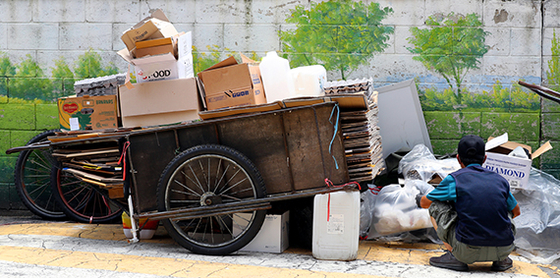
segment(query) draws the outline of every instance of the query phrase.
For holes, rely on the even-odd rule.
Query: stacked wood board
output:
[[[52,155],[60,162],[63,174],[67,176],[70,175],[83,182],[97,185],[100,189],[107,190],[109,197],[113,199],[124,197],[123,186],[123,167],[119,161],[121,157],[121,153],[119,149],[118,140],[109,137],[117,133],[108,133],[103,136],[99,136],[100,133],[85,133],[76,135],[59,135],[55,137],[49,137],[50,143],[63,142],[68,143],[60,147],[54,146]],[[98,135],[96,137],[105,137],[96,143],[88,144],[70,144],[74,141],[78,142],[86,138],[93,138],[85,135]]]
[[[343,134],[348,169],[351,180],[360,182],[373,180],[379,173],[385,169],[385,166],[382,154],[382,142],[378,124],[378,113],[377,92],[373,91],[371,80],[365,79],[355,80],[336,82],[327,82],[325,89],[325,94],[333,99],[336,95],[362,94],[367,98],[368,104],[366,109],[356,110],[341,109],[340,118],[341,129]]]

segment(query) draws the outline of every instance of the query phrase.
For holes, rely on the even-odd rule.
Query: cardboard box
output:
[[[239,251],[263,252],[276,253],[281,253],[287,249],[289,245],[289,240],[288,236],[289,232],[289,210],[281,214],[267,214],[265,220],[261,229],[254,239]],[[246,219],[252,215],[248,213],[236,213],[233,217],[233,223],[243,223],[243,219]],[[233,226],[233,232],[234,236],[239,234],[241,230],[239,226],[235,224]]]
[[[177,38],[169,37],[165,38],[155,39],[136,42],[135,58],[138,58],[169,53],[176,54],[176,44],[175,42]]]
[[[199,73],[198,76],[202,82],[204,89],[205,102],[208,110],[246,105],[264,104],[266,101],[258,64],[242,55],[243,64],[238,64],[233,56]]]
[[[542,145],[538,150],[531,154],[531,147],[526,145],[514,142],[508,141],[508,136],[506,132],[505,134],[495,138],[490,137],[486,145],[486,160],[482,166],[501,175],[509,182],[511,188],[522,189],[526,188],[529,178],[532,162],[533,159],[552,148],[549,142]],[[507,155],[517,147],[522,147],[529,153],[530,159],[512,156]]]
[[[125,31],[121,37],[122,41],[126,46],[129,51],[131,51],[135,48],[135,44],[137,41],[141,41],[149,39],[154,39],[167,37],[171,37],[177,35],[178,33],[174,26],[170,23],[168,19],[160,9],[158,9],[149,16],[143,19],[138,23],[129,29]]]
[[[122,49],[116,53],[131,64],[135,66],[136,79],[137,83],[152,81],[194,77],[192,50],[192,35],[190,31],[177,37],[177,47],[178,55],[177,60],[172,53],[168,53],[138,58],[133,58],[132,54],[126,49]]]
[[[85,130],[108,129],[114,129],[118,128],[117,109],[117,100],[116,95],[107,95],[105,96],[95,96],[67,97],[59,98],[58,101],[59,121],[61,129],[70,130]]]
[[[151,126],[169,124],[199,119],[198,114],[200,107],[196,82],[195,78],[165,80],[135,84],[134,88],[129,89],[124,85],[119,88],[119,92],[122,124],[125,127]]]

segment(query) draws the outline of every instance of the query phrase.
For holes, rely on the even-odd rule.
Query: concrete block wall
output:
[[[41,65],[46,77],[50,77],[56,59],[63,58],[72,68],[79,56],[91,48],[100,54],[105,63],[113,63],[123,72],[127,70],[127,65],[115,52],[125,47],[120,38],[122,32],[149,14],[150,9],[161,8],[179,31],[193,31],[193,44],[199,51],[206,52],[216,48],[225,55],[231,51],[254,52],[261,57],[269,50],[281,50],[281,42],[278,33],[296,27],[285,22],[291,10],[299,5],[309,8],[314,1],[300,0],[261,0],[257,1],[189,0],[6,0],[0,2],[0,51],[8,56],[14,64],[20,63],[29,55]],[[394,33],[390,36],[389,47],[353,72],[348,78],[373,77],[376,87],[417,77],[421,88],[433,87],[446,88],[445,79],[413,60],[413,55],[407,50],[411,27],[422,27],[429,16],[454,12],[462,15],[473,13],[479,14],[486,31],[492,34],[486,37],[486,44],[490,46],[488,53],[481,59],[480,68],[469,72],[464,82],[466,88],[488,88],[499,81],[506,87],[521,79],[534,83],[547,84],[546,74],[552,55],[551,51],[553,31],[560,28],[560,2],[553,0],[467,0],[463,1],[447,0],[363,0],[364,3],[378,2],[381,7],[390,7],[395,11],[382,22],[394,28]],[[454,151],[459,138],[465,133],[474,133],[486,138],[508,131],[512,140],[523,142],[535,147],[549,139],[556,148],[535,162],[548,172],[560,177],[560,116],[560,105],[544,100],[541,111],[470,112],[452,111],[425,111],[425,117],[435,151],[440,154]],[[21,145],[41,131],[58,127],[56,104],[16,103],[10,100],[10,92],[0,92],[0,110],[0,209],[18,207],[12,179],[16,155],[4,155],[4,149]],[[328,72],[328,80],[340,79],[338,72]],[[10,78],[0,75],[0,84],[10,82]],[[3,196],[9,196],[6,203]]]

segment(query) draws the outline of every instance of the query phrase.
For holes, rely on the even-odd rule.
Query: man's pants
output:
[[[455,232],[457,216],[457,212],[452,205],[446,202],[434,201],[429,208],[430,215],[435,219],[437,226],[437,235],[442,241],[449,244],[452,248],[452,254],[460,261],[467,264],[475,262],[494,261],[500,261],[506,258],[514,249],[514,244],[507,246],[476,246],[465,244],[457,240],[455,236]],[[512,220],[512,229],[515,236],[515,227]]]

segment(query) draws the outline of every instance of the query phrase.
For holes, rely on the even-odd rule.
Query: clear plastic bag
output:
[[[560,182],[552,176],[532,167],[528,184],[525,189],[514,192],[514,196],[517,200],[522,214],[514,219],[517,230],[515,238],[515,244],[517,248],[517,252],[523,256],[535,262],[548,264],[560,257],[560,223]]]
[[[418,208],[416,202],[416,196],[419,194],[425,194],[434,187],[424,182],[418,181],[407,181],[403,187],[397,184],[387,185],[380,190],[377,195],[371,194],[368,200],[373,206],[371,213],[371,219],[367,238],[371,239],[383,236],[432,227],[429,214],[427,209]],[[363,225],[361,228],[363,233]]]
[[[460,169],[460,165],[455,158],[452,158],[438,161],[428,148],[422,144],[418,144],[408,153],[403,157],[399,163],[398,172],[404,176],[405,180],[419,180],[427,182],[431,180],[436,174],[443,180],[448,174]]]

